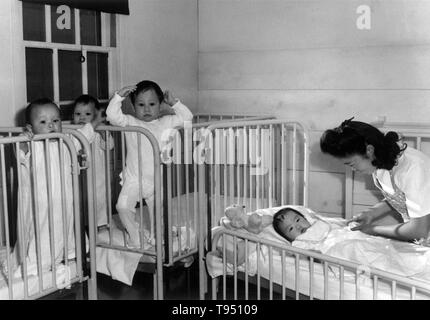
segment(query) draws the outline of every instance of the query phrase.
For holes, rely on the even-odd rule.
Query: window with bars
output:
[[[114,57],[117,43],[116,34],[116,15],[102,12],[72,8],[65,6],[46,5],[26,2],[22,2],[23,36],[25,51],[27,102],[43,97],[48,97],[57,103],[62,111],[62,120],[71,120],[71,107],[73,100],[82,94],[89,94],[95,97],[103,104],[107,104],[109,97],[109,90],[112,79],[112,69],[115,62]]]

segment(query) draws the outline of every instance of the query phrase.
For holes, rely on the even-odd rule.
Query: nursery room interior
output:
[[[95,300],[187,300],[402,299],[430,299],[430,203],[425,194],[430,185],[430,79],[430,18],[430,1],[413,0],[3,0],[0,9],[0,113],[0,299]],[[286,238],[282,232],[293,226],[299,229],[297,238]],[[287,223],[291,213],[295,220]]]

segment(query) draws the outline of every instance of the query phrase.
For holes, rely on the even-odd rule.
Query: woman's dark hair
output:
[[[398,134],[392,131],[388,132],[384,135],[380,130],[369,124],[357,121],[352,121],[353,118],[343,121],[340,126],[333,129],[326,130],[320,138],[320,147],[322,152],[326,153],[338,158],[344,158],[358,154],[366,157],[367,146],[371,144],[374,148],[374,154],[375,158],[372,162],[372,165],[379,169],[385,169],[390,170],[396,165],[397,161],[398,155],[408,147],[405,143],[400,148]]]
[[[58,107],[51,99],[47,98],[39,98],[41,99],[37,99],[29,103],[25,110],[25,123],[27,124],[31,124],[31,114],[33,110],[34,109],[39,106],[44,105],[51,104],[59,109]]]
[[[164,95],[162,90],[158,84],[152,81],[148,80],[143,80],[136,85],[136,90],[130,94],[130,98],[132,103],[134,104],[136,98],[139,93],[148,91],[149,90],[154,90],[158,98],[160,103],[164,100]]]
[[[100,110],[101,108],[100,104],[98,100],[92,96],[87,94],[83,94],[77,98],[76,99],[73,104],[73,109],[75,109],[76,105],[79,104],[88,104],[93,103],[96,110]]]
[[[281,219],[279,218],[280,216],[285,214],[290,211],[292,211],[299,215],[305,219],[306,219],[303,215],[303,214],[296,210],[288,207],[286,208],[281,209],[274,214],[272,224],[275,231],[284,238],[290,242],[294,241],[295,240],[289,237],[281,231],[280,226]]]

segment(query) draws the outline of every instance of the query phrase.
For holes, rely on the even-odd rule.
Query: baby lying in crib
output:
[[[262,209],[247,214],[248,216],[257,214],[262,216],[262,221],[272,221],[272,226],[266,226],[258,232],[252,232],[265,239],[275,241],[282,241],[279,236],[288,241],[293,247],[320,252],[326,255],[351,261],[383,270],[406,276],[413,276],[426,273],[426,278],[430,264],[430,251],[421,246],[406,242],[394,240],[382,237],[369,235],[359,231],[351,231],[353,225],[349,225],[347,220],[340,218],[330,218],[317,214],[310,209],[302,206],[284,206],[274,208]],[[238,266],[245,262],[245,241],[237,241],[236,253]],[[230,247],[226,254],[227,261],[233,263],[234,256]],[[248,254],[257,247],[248,247]],[[236,229],[229,224],[226,228]],[[265,256],[263,248],[260,255]],[[269,230],[274,230],[275,234]],[[243,227],[246,231],[247,226]]]

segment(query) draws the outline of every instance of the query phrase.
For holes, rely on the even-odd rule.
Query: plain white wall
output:
[[[429,122],[430,86],[430,1],[396,0],[362,1],[312,0],[199,0],[199,111],[262,112],[302,121],[311,129],[311,142],[310,205],[313,209],[340,215],[344,209],[344,167],[319,152],[319,138],[323,130],[336,126],[345,119],[354,116],[359,120],[368,122],[376,120],[379,115],[386,116],[389,121]],[[360,30],[356,27],[357,7],[364,4],[371,8],[371,30]]]
[[[120,62],[121,86],[135,84],[142,80],[149,79],[157,82],[163,90],[170,89],[173,93],[177,97],[193,111],[197,110],[198,90],[198,65],[197,0],[129,0],[130,16],[120,16],[119,36],[121,44],[120,51]]]
[[[18,22],[17,15],[21,13],[20,9],[20,2],[13,0],[2,0],[0,8],[0,42],[2,47],[0,51],[0,99],[1,103],[0,108],[1,115],[0,120],[0,126],[11,126],[15,125],[15,119],[17,111],[24,107],[26,102],[25,92],[26,88],[24,79],[25,75],[25,57],[22,42],[22,27]]]

